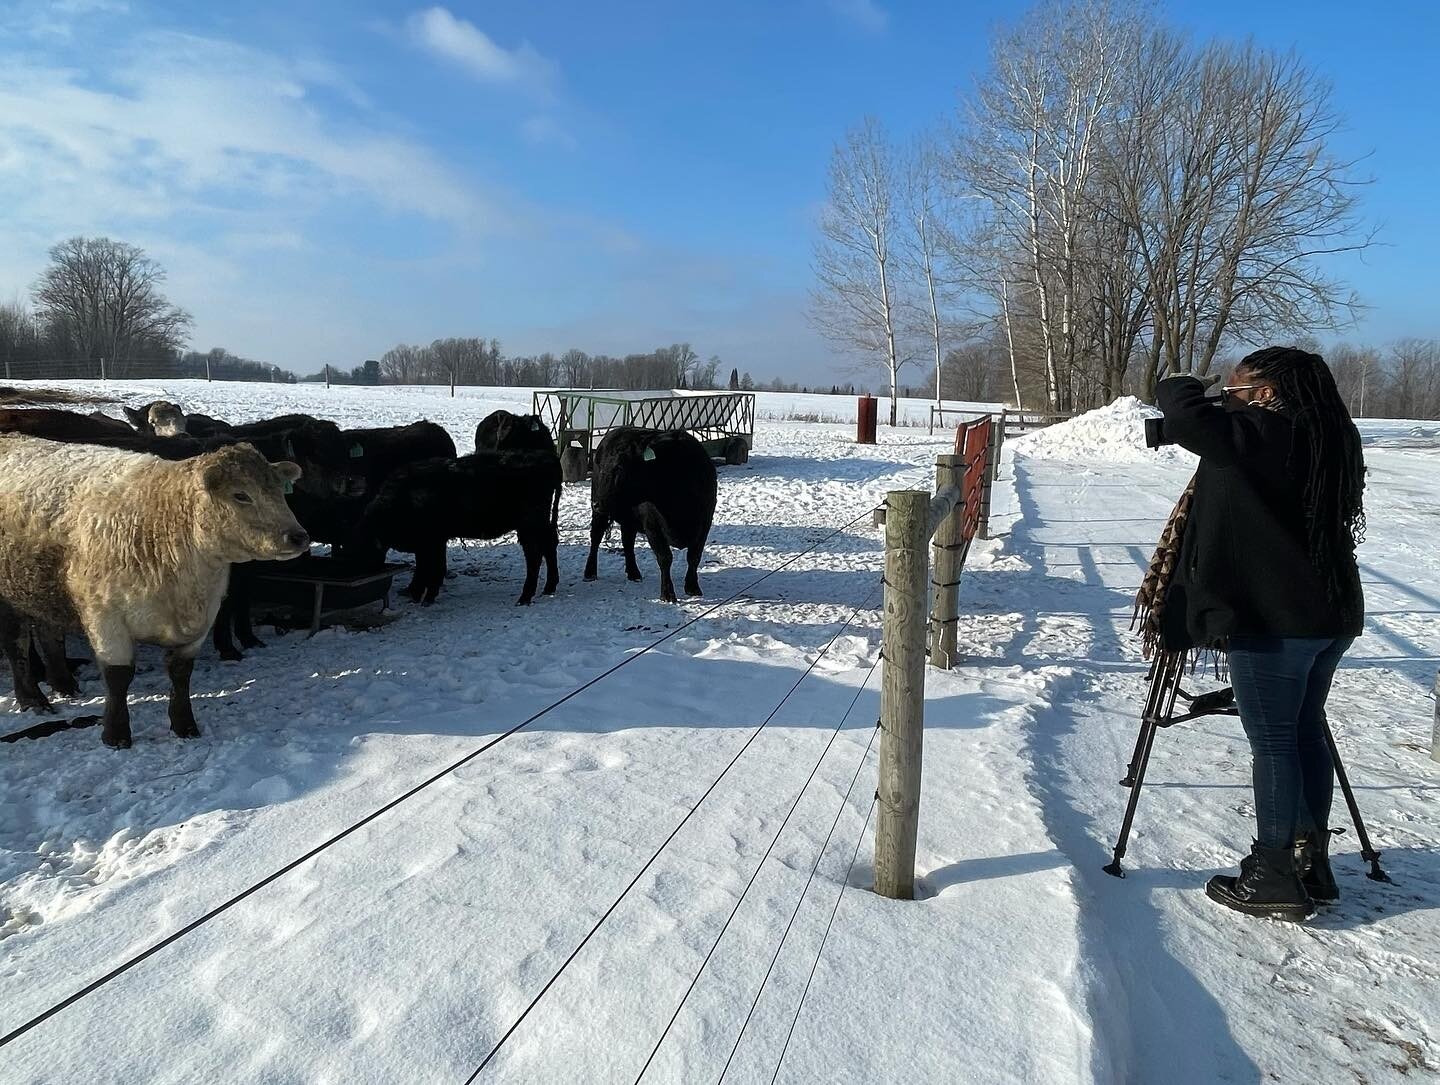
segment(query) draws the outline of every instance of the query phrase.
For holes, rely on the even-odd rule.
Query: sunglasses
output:
[[[1256,389],[1264,386],[1263,384],[1251,384],[1229,385],[1222,386],[1219,391],[1219,398],[1222,402],[1228,399],[1236,392]]]

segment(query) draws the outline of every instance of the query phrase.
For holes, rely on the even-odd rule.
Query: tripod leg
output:
[[[1362,859],[1372,866],[1366,877],[1376,881],[1391,882],[1392,880],[1383,870],[1380,865],[1381,854],[1373,848],[1365,827],[1334,738],[1327,719],[1323,723],[1327,742],[1334,767],[1335,773],[1356,829],[1361,848]]]
[[[1145,706],[1142,715],[1142,720],[1158,719],[1166,699],[1167,685],[1173,681],[1178,686],[1177,653],[1163,652],[1155,657],[1149,676],[1150,685]],[[1124,787],[1131,787],[1134,782],[1145,736],[1145,729],[1142,724],[1125,776],[1119,783]],[[1173,694],[1169,701],[1173,707]]]
[[[1111,863],[1102,868],[1105,872],[1121,879],[1126,875],[1120,862],[1125,854],[1132,825],[1139,799],[1157,726],[1153,718],[1147,717],[1142,724],[1137,747],[1138,751],[1135,764],[1132,770],[1133,780],[1118,840],[1115,846]]]
[[[1120,832],[1111,863],[1102,868],[1108,873],[1122,879],[1125,875],[1120,861],[1125,854],[1156,731],[1173,713],[1184,658],[1182,653],[1168,652],[1158,657],[1152,675],[1152,681],[1134,755],[1127,778],[1130,793]]]

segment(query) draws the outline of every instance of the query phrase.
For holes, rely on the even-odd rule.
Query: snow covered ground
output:
[[[489,746],[459,768],[0,1049],[0,1082],[466,1082],[567,1082],[770,1081],[831,1082],[1418,1081],[1440,1072],[1440,827],[1434,810],[1440,767],[1426,757],[1440,639],[1440,562],[1431,543],[1440,511],[1440,424],[1366,423],[1371,536],[1361,552],[1371,619],[1335,684],[1333,726],[1393,886],[1364,880],[1352,835],[1338,841],[1341,902],[1303,926],[1246,921],[1208,903],[1201,887],[1249,844],[1248,752],[1236,721],[1210,718],[1160,735],[1122,882],[1102,874],[1127,793],[1115,785],[1134,739],[1145,670],[1127,628],[1134,586],[1189,467],[1182,456],[1139,453],[1135,410],[1100,428],[1108,453],[1063,430],[1006,459],[996,500],[996,540],[975,546],[961,591],[963,666],[929,676],[919,857],[925,900],[900,904],[871,894],[880,546],[867,514],[888,489],[928,484],[947,437],[884,427],[878,447],[853,445],[853,399],[761,394],[755,453],[747,468],[721,468],[720,510],[701,576],[707,599],[661,605],[649,555],[642,585],[625,582],[618,553],[603,553],[598,583],[581,583],[588,488],[568,486],[562,504],[561,592],[526,609],[512,607],[524,567],[513,543],[452,547],[452,578],[434,608],[404,607],[368,628],[279,636],[238,664],[203,655],[193,678],[202,739],[180,743],[166,729],[158,654],[142,657],[131,751],[103,750],[93,730],[0,746],[0,1031],[3,1035],[466,755]],[[238,420],[300,409],[356,426],[434,418],[468,451],[476,421],[494,407],[528,407],[526,391],[355,389],[181,382],[108,387],[133,402],[168,394],[190,408]],[[501,742],[494,739],[625,659],[629,662]],[[0,698],[0,731],[27,722]]]

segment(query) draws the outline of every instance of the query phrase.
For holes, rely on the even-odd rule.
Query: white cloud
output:
[[[556,147],[570,152],[578,148],[578,140],[551,116],[538,115],[526,119],[521,126],[521,133],[527,142],[536,147]]]
[[[310,93],[318,86],[343,90],[345,82],[313,61],[297,63],[230,43],[172,33],[150,33],[121,48],[103,70],[86,73],[19,61],[0,68],[0,189],[13,216],[37,226],[83,221],[88,217],[176,218],[264,200],[306,209],[333,197],[360,195],[388,208],[471,226],[486,218],[487,203],[425,148],[365,117],[342,126],[327,120]]]
[[[557,66],[524,42],[512,50],[505,49],[472,23],[455,16],[446,8],[437,6],[416,13],[407,20],[406,27],[412,41],[437,56],[457,64],[473,77],[485,82],[528,86],[533,89],[543,89],[552,84],[558,73]]]
[[[874,33],[881,32],[887,28],[889,20],[889,13],[873,0],[830,0],[831,9],[842,18],[863,30]]]

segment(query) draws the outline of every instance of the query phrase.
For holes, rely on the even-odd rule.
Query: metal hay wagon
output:
[[[624,426],[668,430],[681,429],[692,433],[713,457],[734,465],[746,463],[754,440],[755,394],[746,392],[638,391],[612,390],[554,390],[534,392],[533,408],[555,436],[565,469],[565,481],[579,481],[588,476],[595,448],[608,430]]]

